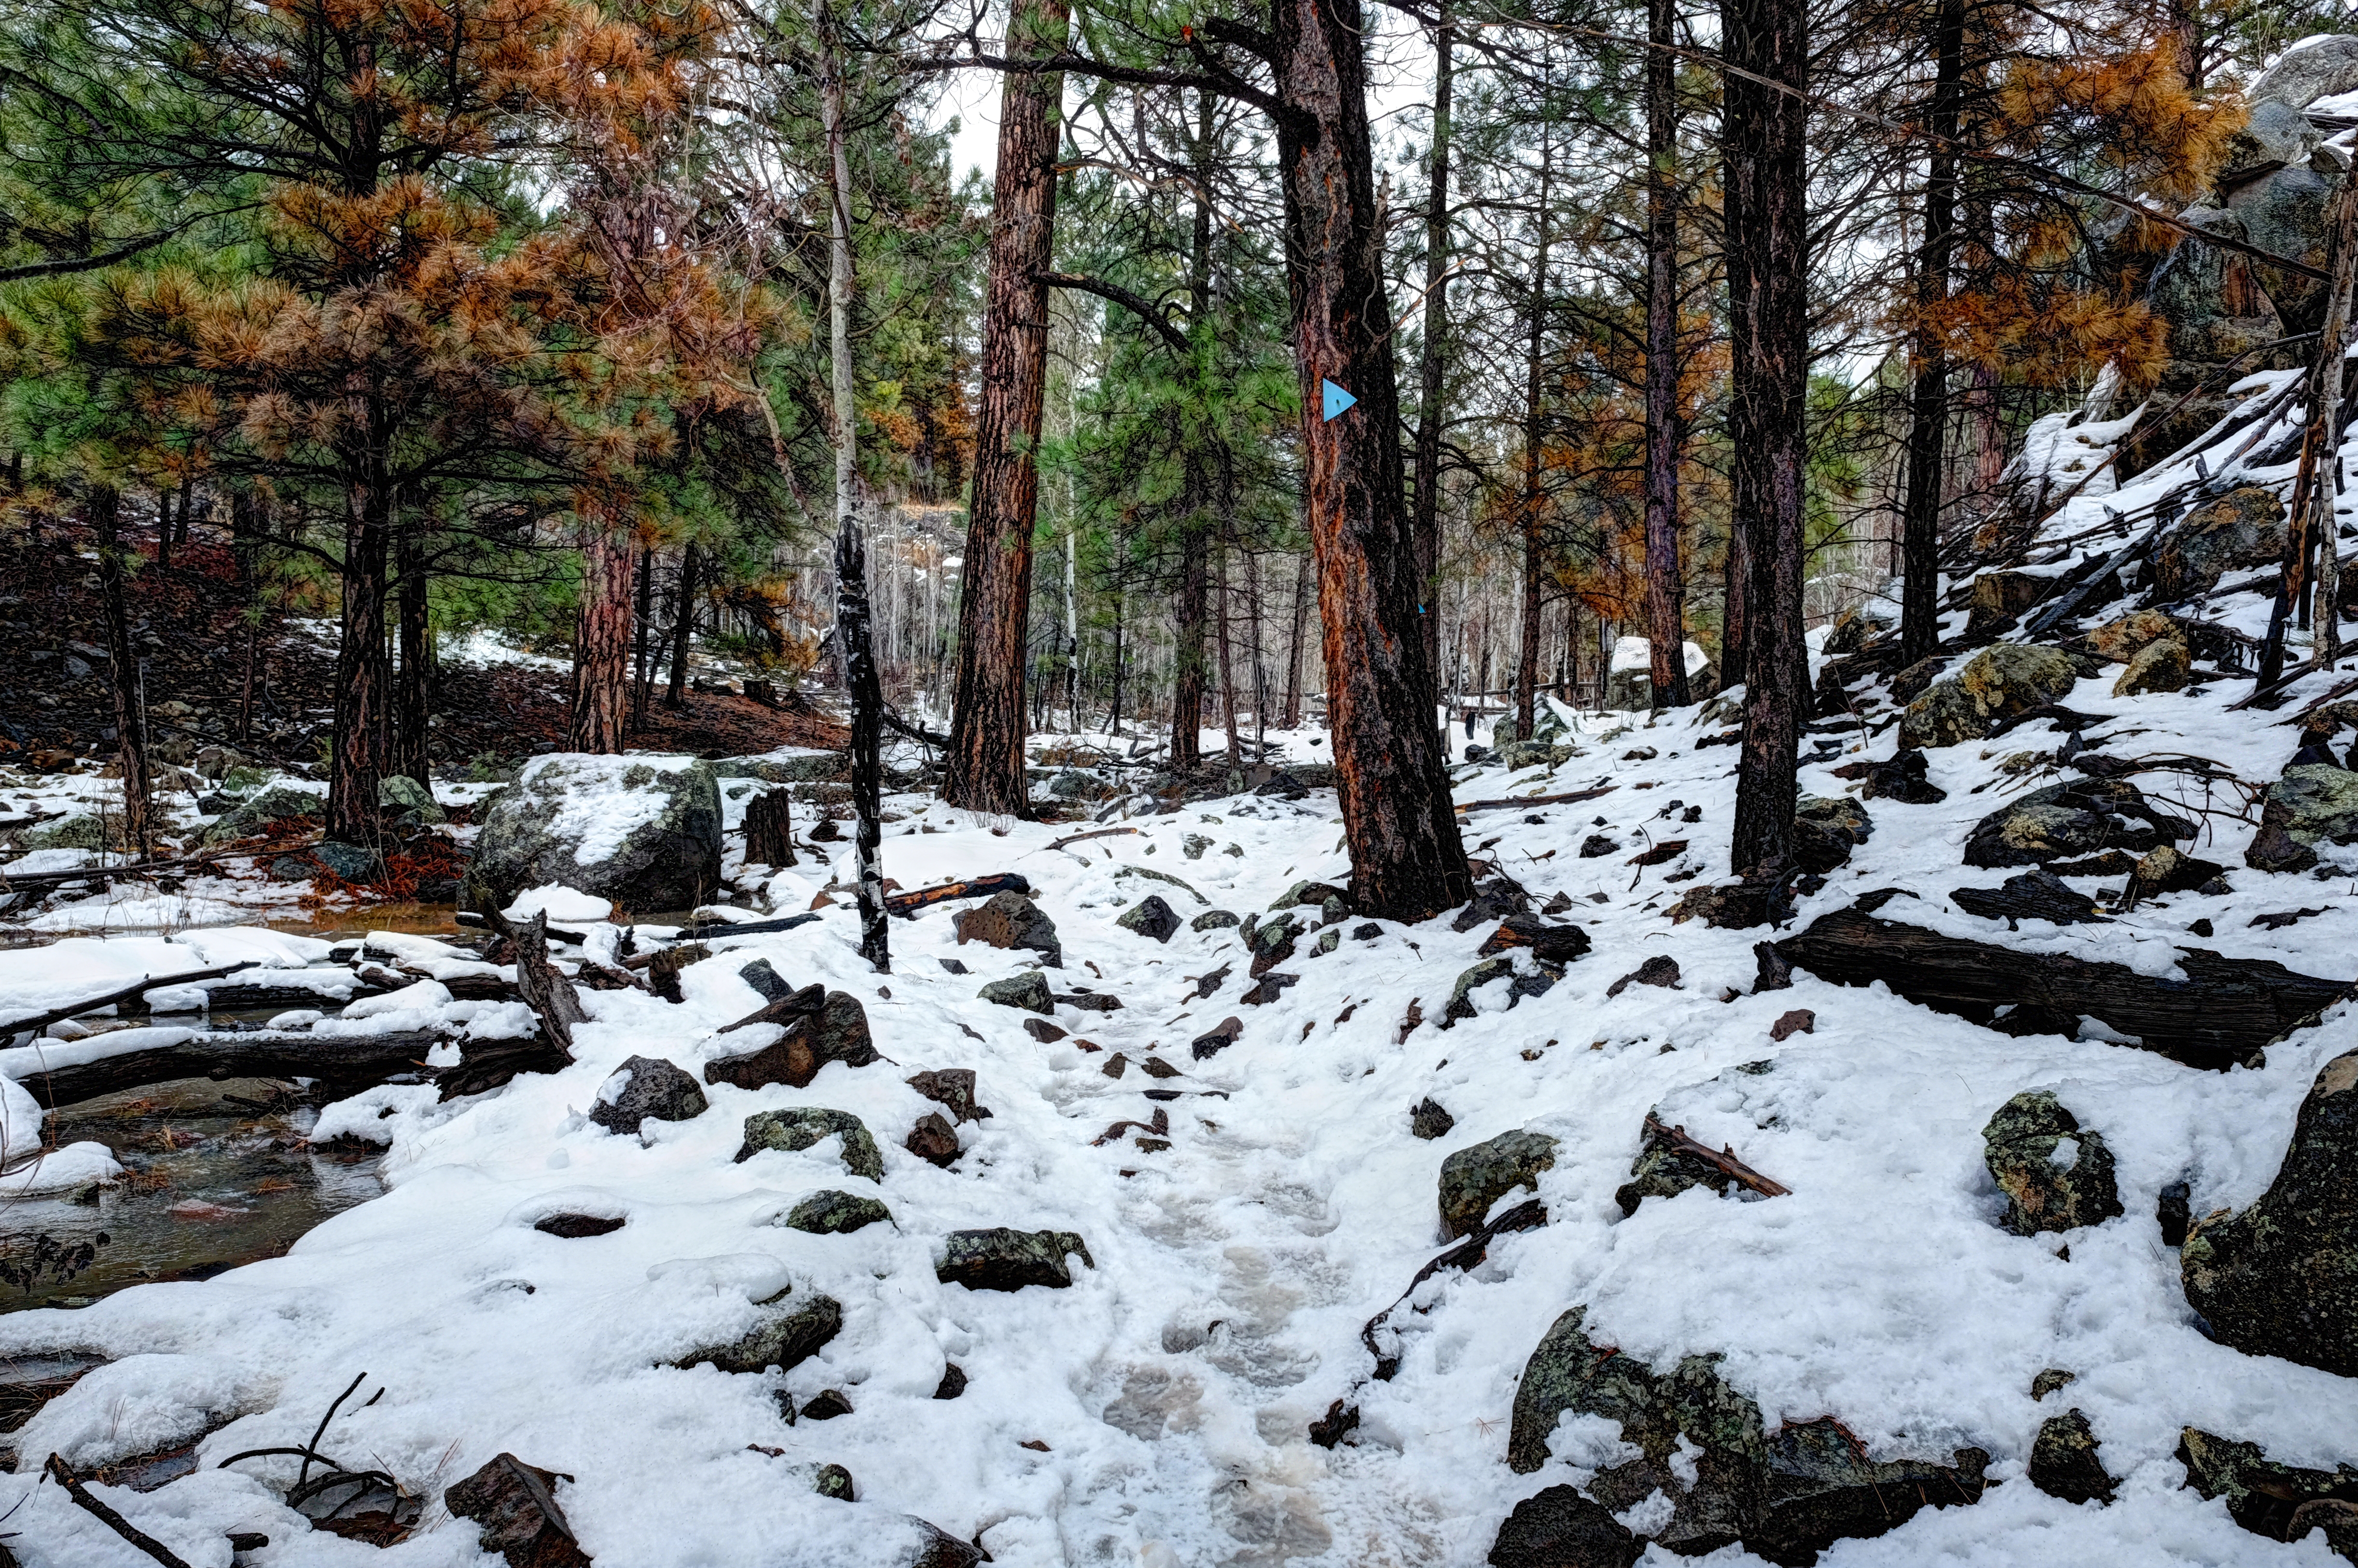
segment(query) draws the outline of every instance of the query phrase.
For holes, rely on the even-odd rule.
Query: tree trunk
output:
[[[1905,497],[1903,502],[1901,657],[1909,664],[1930,656],[1939,642],[1939,527],[1946,475],[1949,367],[1937,315],[1948,301],[1957,201],[1956,160],[1951,148],[1958,134],[1964,11],[1963,0],[1942,0],[1936,40],[1936,73],[1928,126],[1931,138],[1918,274]]]
[[[652,547],[642,547],[637,566],[635,611],[633,619],[631,720],[633,730],[644,725],[652,680],[651,624],[653,610],[652,587],[654,569]]]
[[[145,859],[150,851],[152,834],[150,779],[137,660],[131,635],[124,564],[125,549],[119,537],[119,494],[112,486],[97,486],[89,493],[88,509],[99,556],[102,608],[109,657],[109,684],[112,688],[124,801],[124,846],[136,859]]]
[[[791,791],[782,788],[763,793],[748,800],[744,818],[745,859],[748,862],[783,869],[797,865],[792,839]]]
[[[618,517],[601,503],[594,514],[585,518],[580,549],[582,585],[575,643],[574,689],[568,739],[568,750],[597,754],[619,754],[628,744],[630,719],[630,665],[635,547]]]
[[[1644,491],[1644,543],[1651,706],[1657,709],[1684,707],[1691,701],[1684,654],[1683,582],[1679,537],[1679,470],[1684,433],[1679,390],[1679,296],[1677,136],[1673,40],[1674,0],[1648,0],[1650,49],[1646,69],[1649,166],[1647,193],[1646,438]]]
[[[390,487],[382,470],[383,442],[373,442],[370,450],[347,456],[347,513],[341,579],[341,607],[332,724],[332,751],[326,829],[329,839],[365,846],[374,845],[378,827],[379,785],[386,771],[387,712],[390,683],[384,626],[390,545]],[[360,406],[367,432],[378,433],[380,399],[365,392],[348,400]]]
[[[1520,643],[1513,693],[1518,739],[1529,739],[1533,731],[1542,599],[1541,589],[1541,449],[1544,433],[1544,354],[1552,162],[1552,136],[1542,127],[1535,221],[1533,272],[1529,282],[1526,401],[1523,424],[1523,487],[1518,519],[1521,550]]]
[[[671,633],[670,662],[664,707],[676,711],[682,706],[687,677],[687,667],[695,614],[698,549],[692,541],[683,546],[676,593],[676,603]]]
[[[1068,528],[1066,538],[1065,584],[1065,621],[1066,665],[1067,731],[1076,735],[1081,729],[1078,712],[1079,650],[1077,611],[1077,551],[1076,533]]]
[[[1445,762],[1431,706],[1436,689],[1418,612],[1421,582],[1401,468],[1391,319],[1381,271],[1382,238],[1366,105],[1362,39],[1368,24],[1357,0],[1272,0],[1271,55],[1282,114],[1277,125],[1292,320],[1301,399],[1304,510],[1316,557],[1333,745],[1357,910],[1377,916],[1412,922],[1469,900],[1473,883],[1453,813]],[[1358,400],[1331,420],[1322,417],[1322,382],[1331,380]]]
[[[1806,115],[1799,92],[1806,82],[1806,9],[1801,0],[1721,0],[1722,50],[1729,64],[1796,91],[1788,92],[1730,73],[1725,77],[1724,126],[1725,260],[1729,291],[1732,395],[1729,425],[1733,525],[1745,567],[1743,616],[1744,727],[1732,843],[1732,864],[1738,872],[1784,864],[1792,855],[1799,729],[1808,701],[1802,599],[1807,313]]]
[[[1312,557],[1306,551],[1298,557],[1289,634],[1283,727],[1290,731],[1300,728],[1302,719],[1302,654],[1303,619],[1311,590]],[[1437,616],[1427,615],[1428,632],[1437,627]]]
[[[398,583],[396,617],[399,662],[395,690],[394,742],[388,771],[430,786],[428,732],[430,710],[427,580],[416,525],[403,528],[395,547]]]
[[[1062,76],[1012,72],[1003,79],[971,504],[966,537],[957,674],[944,798],[953,806],[1022,817],[1030,811],[1024,746],[1024,676],[1038,482],[1036,453],[1043,428],[1048,339],[1047,287],[1039,278],[1052,265]],[[1010,25],[1009,51],[1012,55],[1051,54],[1062,48],[1068,15],[1067,0],[1019,0]]]
[[[2259,661],[2258,686],[2275,685],[2283,675],[2287,623],[2311,626],[2309,564],[2320,545],[2331,553],[2335,545],[2343,354],[2351,318],[2353,266],[2358,266],[2358,180],[2345,179],[2331,200],[2327,215],[2329,286],[2320,339],[2304,395],[2307,416],[2288,526],[2278,592]],[[2338,610],[2331,598],[2322,600],[2319,612],[2325,623],[2315,637],[2315,653],[2338,643]]]
[[[170,492],[159,490],[157,496],[157,565],[162,568],[168,568],[171,563],[173,538],[172,517],[172,495]]]
[[[1432,611],[1439,559],[1439,496],[1447,326],[1446,305],[1450,230],[1448,198],[1453,109],[1454,28],[1449,0],[1440,0],[1435,30],[1435,74],[1425,223],[1426,240],[1419,418],[1415,438],[1412,530],[1418,577],[1419,612],[1427,665],[1434,674],[1435,690],[1429,696],[1429,706],[1440,702],[1438,617]]]
[[[1222,716],[1224,722],[1227,757],[1230,769],[1236,769],[1241,762],[1231,644],[1231,599],[1228,581],[1229,541],[1222,539],[1217,556],[1217,638]]]
[[[1199,764],[1206,666],[1205,648],[1209,576],[1206,531],[1191,522],[1183,542],[1184,552],[1175,633],[1174,692],[1171,739],[1171,766],[1174,772],[1192,769]]]

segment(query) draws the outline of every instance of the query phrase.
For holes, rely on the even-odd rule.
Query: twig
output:
[[[1747,1188],[1767,1196],[1790,1195],[1791,1190],[1753,1170],[1735,1156],[1730,1147],[1715,1152],[1688,1135],[1682,1126],[1665,1127],[1650,1112],[1645,1119],[1644,1129],[1649,1137],[1667,1146],[1671,1152],[1699,1160]]]
[[[1617,788],[1617,784],[1607,784],[1599,787],[1554,795],[1527,797],[1494,799],[1457,804],[1455,810],[1466,813],[1488,809],[1520,808],[1552,805],[1576,803],[1596,798]]]
[[[363,1371],[330,1404],[308,1445],[308,1449],[316,1451],[321,1439],[336,1411],[361,1385],[367,1374]],[[300,1488],[307,1478],[312,1456],[307,1454],[297,1482],[297,1488]]]
[[[1375,1333],[1425,1280],[1445,1268],[1466,1270],[1483,1260],[1489,1243],[1498,1235],[1541,1227],[1547,1222],[1546,1211],[1541,1200],[1535,1198],[1523,1203],[1481,1227],[1422,1266],[1398,1299],[1362,1326],[1361,1340],[1376,1361],[1375,1379],[1388,1382],[1398,1370],[1399,1357],[1386,1357],[1375,1343]]]
[[[191,1568],[186,1562],[159,1542],[139,1530],[116,1511],[94,1497],[73,1474],[58,1454],[51,1453],[44,1465],[44,1474],[60,1484],[78,1506],[93,1515],[130,1544],[167,1568]]]
[[[1053,841],[1047,848],[1051,849],[1061,849],[1073,843],[1107,837],[1136,834],[1140,830],[1134,827],[1120,827],[1096,830],[1067,836]]]

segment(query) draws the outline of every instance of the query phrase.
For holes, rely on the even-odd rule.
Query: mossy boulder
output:
[[[2147,643],[2136,653],[2111,689],[2115,697],[2182,691],[2190,682],[2190,654],[2186,643],[2171,638]]]
[[[2193,510],[2164,535],[2153,553],[2152,562],[2157,602],[2167,604],[2208,595],[2232,568],[2265,565],[2281,558],[2286,538],[2285,510],[2275,491],[2264,486],[2243,486]]]
[[[1977,653],[1955,676],[1937,682],[1909,704],[1901,721],[1901,744],[1924,748],[1944,747],[1986,737],[2001,721],[2068,696],[2078,681],[2078,669],[2066,655],[2050,647],[2000,643]]]
[[[1033,1285],[1057,1289],[1068,1288],[1073,1283],[1065,1258],[1076,1254],[1094,1270],[1094,1260],[1082,1238],[1076,1233],[1044,1230],[1027,1232],[1008,1227],[953,1231],[946,1238],[944,1255],[936,1269],[939,1281],[973,1290],[1016,1291]]]
[[[735,1159],[741,1162],[764,1151],[798,1152],[814,1146],[830,1136],[841,1136],[843,1163],[850,1173],[881,1182],[883,1173],[881,1154],[865,1124],[857,1116],[836,1109],[814,1107],[798,1107],[756,1113],[745,1119],[742,1145]]]
[[[987,983],[977,992],[980,1000],[1043,1014],[1053,1013],[1055,1002],[1045,977],[1039,970],[1029,970],[1020,975]]]
[[[889,1223],[892,1217],[884,1204],[873,1198],[828,1189],[811,1195],[796,1204],[784,1222],[786,1227],[812,1234],[848,1234],[877,1223]]]
[[[705,902],[719,883],[722,844],[721,806],[717,779],[708,765],[694,758],[557,754],[538,758],[489,804],[465,881],[465,900],[474,908],[502,908],[528,888],[557,883],[608,899],[626,912],[642,913],[690,909]]]
[[[2266,789],[2262,806],[2262,825],[2246,853],[2246,864],[2263,871],[2301,871],[2317,864],[2319,845],[2344,846],[2358,842],[2358,773],[2327,764],[2305,764],[2289,767]]]
[[[2084,1128],[2050,1090],[2019,1093],[1999,1108],[1984,1130],[1985,1165],[2009,1204],[2003,1223],[2006,1229],[2026,1237],[2047,1231],[2066,1231],[2119,1217],[2125,1212],[2117,1190],[2114,1159],[2100,1134]]]
[[[735,1341],[696,1348],[671,1363],[681,1369],[708,1364],[727,1373],[760,1373],[773,1367],[787,1371],[818,1352],[840,1332],[843,1323],[842,1306],[830,1296],[813,1294],[766,1312],[760,1322]]]
[[[2140,855],[2162,844],[2193,838],[2198,828],[2192,822],[2155,809],[2136,787],[2124,780],[2074,780],[2028,792],[1982,818],[1970,834],[1963,860],[1985,870],[2033,865],[2116,849]]]
[[[323,815],[326,806],[324,795],[279,784],[244,800],[217,820],[201,835],[200,843],[211,844],[229,842],[259,834],[275,823],[288,819]]]
[[[2330,1471],[2290,1465],[2268,1459],[2261,1445],[2223,1437],[2190,1426],[2183,1429],[2177,1456],[2185,1468],[2187,1483],[2207,1499],[2223,1499],[2230,1518],[2244,1530],[2277,1541],[2299,1540],[2321,1526],[2329,1551],[2358,1563],[2358,1517],[2345,1505],[2358,1495],[2358,1468],[2344,1461]],[[2339,1500],[2345,1506],[2304,1507],[2330,1499]]]
[[[2104,1469],[2098,1452],[2100,1445],[2084,1413],[2075,1408],[2043,1422],[2036,1437],[2028,1466],[2028,1477],[2039,1490],[2075,1505],[2092,1500],[2110,1503],[2117,1483]]]
[[[1439,1177],[1439,1206],[1445,1234],[1454,1239],[1478,1229],[1498,1200],[1519,1188],[1536,1189],[1537,1175],[1553,1165],[1559,1140],[1530,1130],[1517,1130],[1451,1153],[1444,1159]]]

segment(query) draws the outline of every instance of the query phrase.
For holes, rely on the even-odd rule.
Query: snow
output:
[[[661,773],[676,773],[695,765],[695,758],[633,755],[621,756],[557,753],[535,759],[519,775],[517,787],[532,796],[545,788],[555,795],[558,808],[546,827],[552,837],[576,842],[575,861],[584,866],[602,863],[617,851],[633,830],[657,818],[671,798],[659,789],[630,786],[624,780],[632,769],[644,768]]]
[[[85,849],[49,849],[32,851],[8,860],[0,870],[12,877],[80,869],[96,864],[99,858],[95,852]]]
[[[31,1164],[0,1173],[0,1200],[69,1191],[114,1181],[122,1175],[124,1170],[106,1145],[94,1141],[78,1141],[45,1153]],[[8,1088],[16,1093],[24,1093],[11,1082]]]
[[[0,1079],[0,1170],[18,1163],[41,1148],[44,1111],[30,1093],[12,1079]]]
[[[1616,672],[1650,669],[1650,642],[1644,636],[1624,635],[1616,640],[1610,668]],[[1710,662],[1707,654],[1696,643],[1691,641],[1684,643],[1684,656],[1687,674],[1692,676],[1701,672]]]
[[[297,968],[327,957],[331,945],[314,938],[249,926],[184,931],[168,936],[70,937],[44,946],[0,950],[0,1005],[17,1016],[42,1011],[150,979],[161,981],[176,975],[249,961],[266,968]],[[250,970],[233,979],[249,983],[260,978]],[[270,975],[271,983],[279,983],[284,977]]]
[[[612,901],[558,884],[550,884],[530,889],[519,895],[503,913],[510,920],[528,920],[534,914],[545,914],[552,923],[605,921],[612,912]]]

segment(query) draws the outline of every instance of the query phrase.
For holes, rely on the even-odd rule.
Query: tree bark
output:
[[[341,581],[341,606],[332,730],[333,738],[326,830],[329,839],[366,846],[374,844],[378,827],[379,785],[387,770],[387,709],[391,686],[384,631],[390,535],[390,486],[383,466],[384,441],[371,438],[367,449],[345,455],[347,509]],[[363,391],[348,400],[358,406],[363,430],[381,438],[385,422],[380,395]]]
[[[1450,222],[1448,197],[1453,125],[1454,27],[1449,0],[1442,0],[1436,16],[1434,90],[1425,221],[1426,239],[1419,419],[1415,438],[1412,526],[1418,577],[1419,612],[1427,664],[1436,684],[1428,706],[1439,705],[1439,622],[1432,606],[1439,559],[1439,500],[1444,386],[1445,378]]]
[[[671,638],[670,662],[664,707],[676,711],[682,706],[687,677],[687,667],[694,621],[698,550],[693,541],[683,546]]]
[[[109,683],[113,695],[124,804],[124,845],[136,858],[145,859],[151,849],[152,831],[150,775],[137,659],[131,634],[124,566],[125,548],[119,536],[120,493],[112,486],[94,486],[88,498],[88,511],[98,549],[102,608],[109,656]]]
[[[1358,911],[1410,922],[1468,901],[1473,883],[1452,809],[1444,758],[1431,704],[1436,689],[1417,611],[1421,584],[1401,470],[1392,321],[1381,273],[1382,236],[1366,103],[1362,40],[1368,23],[1357,0],[1273,0],[1271,52],[1282,111],[1276,127],[1284,205],[1288,281],[1301,400],[1304,509],[1316,558],[1335,759]],[[1331,421],[1322,416],[1322,382],[1331,380],[1358,400]]]
[[[1030,812],[1024,747],[1024,681],[1038,481],[1036,454],[1043,427],[1048,340],[1047,286],[1039,278],[1052,265],[1062,76],[1017,72],[1003,80],[972,493],[966,539],[951,736],[943,795],[952,806],[1021,817]],[[1009,52],[1018,57],[1055,53],[1064,45],[1068,0],[1019,0],[1010,25]]]
[[[748,800],[743,825],[746,861],[778,868],[791,868],[798,864],[792,841],[791,791],[780,787]]]
[[[1534,212],[1535,245],[1527,323],[1526,399],[1523,426],[1523,487],[1518,518],[1521,550],[1520,636],[1514,695],[1518,739],[1529,739],[1533,731],[1541,611],[1541,456],[1544,429],[1544,354],[1552,162],[1552,135],[1542,126],[1538,189]]]
[[[584,521],[580,552],[582,584],[575,641],[574,684],[568,737],[568,750],[597,754],[618,754],[628,745],[630,720],[630,665],[636,544],[622,528],[622,519],[601,503]]]
[[[2288,526],[2278,591],[2258,664],[2258,686],[2275,685],[2283,675],[2287,622],[2310,627],[2310,562],[2320,545],[2330,553],[2335,546],[2343,354],[2352,309],[2353,271],[2358,265],[2358,180],[2346,178],[2331,199],[2328,211],[2330,284],[2319,344],[2304,392],[2307,416]],[[2338,609],[2331,598],[2324,598],[2315,652],[2338,643]]]
[[[1909,664],[1929,656],[1939,642],[1939,528],[1946,474],[1949,368],[1937,315],[1949,298],[1957,197],[1956,160],[1951,149],[1958,134],[1964,15],[1963,0],[1941,0],[1936,37],[1935,80],[1927,128],[1931,135],[1916,294],[1917,319],[1912,336],[1912,380],[1902,530],[1902,658]]]
[[[1209,579],[1205,531],[1191,522],[1183,542],[1184,552],[1175,633],[1174,692],[1171,739],[1171,766],[1174,772],[1191,769],[1199,764],[1206,666],[1205,644]]]
[[[394,741],[388,771],[430,786],[428,732],[431,703],[427,579],[416,524],[402,529],[395,551],[398,583],[396,615],[399,664],[395,680],[393,730]]]
[[[651,623],[653,610],[652,589],[654,568],[652,546],[642,546],[637,565],[633,636],[631,721],[633,730],[644,724],[652,679]]]
[[[1217,563],[1217,636],[1222,717],[1224,721],[1227,758],[1231,770],[1241,764],[1231,643],[1231,598],[1228,580],[1229,543],[1224,539],[1219,546]]]
[[[1799,730],[1808,699],[1802,600],[1806,379],[1808,365],[1806,162],[1806,8],[1801,0],[1721,0],[1722,50],[1727,62],[1790,92],[1730,72],[1725,78],[1724,127],[1725,261],[1729,289],[1732,393],[1729,426],[1734,531],[1745,570],[1743,612],[1744,724],[1732,845],[1732,866],[1739,872],[1787,863],[1792,854]]]
[[[1646,604],[1650,658],[1650,700],[1654,709],[1684,707],[1691,701],[1684,655],[1683,581],[1679,536],[1679,470],[1684,433],[1679,390],[1679,296],[1677,135],[1673,46],[1674,0],[1648,0],[1650,49],[1646,71],[1649,165],[1647,194],[1646,438],[1644,495]]]

